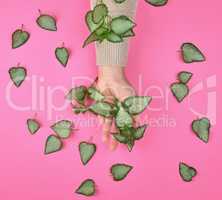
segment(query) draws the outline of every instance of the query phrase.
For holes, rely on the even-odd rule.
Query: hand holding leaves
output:
[[[147,127],[147,125],[140,126],[138,127],[134,127],[134,121],[133,116],[142,113],[151,101],[151,97],[147,96],[142,97],[138,96],[131,96],[127,98],[122,102],[118,101],[117,98],[114,102],[110,103],[105,101],[105,96],[99,91],[93,87],[86,88],[85,86],[81,86],[71,89],[71,91],[81,91],[80,93],[74,92],[72,98],[77,100],[81,95],[81,105],[73,107],[76,114],[83,113],[89,111],[95,114],[103,117],[107,120],[111,121],[111,123],[113,118],[117,129],[117,132],[113,134],[114,137],[118,142],[126,144],[130,152],[134,145],[136,140],[138,140],[142,138]],[[86,105],[86,96],[94,102],[90,105]]]

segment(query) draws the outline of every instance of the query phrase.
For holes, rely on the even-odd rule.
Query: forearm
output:
[[[123,42],[119,43],[113,43],[106,41],[101,42],[103,43],[96,43],[96,61],[98,66],[115,66],[122,67],[126,66],[128,58],[129,40],[130,39],[125,38]],[[123,15],[125,15],[132,19],[134,18],[136,12],[136,8],[137,0],[126,0],[124,3],[120,4],[116,4],[114,0],[103,0],[104,3],[108,6],[110,15],[113,17]],[[91,0],[91,4],[92,8],[96,5],[97,0]]]

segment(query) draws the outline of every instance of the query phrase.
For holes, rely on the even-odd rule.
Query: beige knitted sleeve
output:
[[[98,66],[120,66],[122,67],[126,66],[128,58],[128,53],[129,39],[124,39],[124,42],[120,43],[113,43],[106,41],[101,42],[103,43],[96,43],[96,62]],[[104,3],[108,6],[110,15],[113,17],[121,15],[125,15],[133,19],[135,15],[136,9],[137,0],[126,0],[124,3],[118,4],[113,0],[103,0]],[[97,0],[91,0],[91,7],[93,8],[96,4]]]

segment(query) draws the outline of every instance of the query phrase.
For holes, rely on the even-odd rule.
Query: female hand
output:
[[[106,101],[111,103],[116,99],[120,100],[118,101],[122,101],[127,97],[135,95],[135,91],[134,89],[128,81],[125,76],[124,69],[123,67],[111,66],[102,66],[104,67],[99,67],[98,78],[98,80],[96,84],[96,88],[102,93],[104,94],[105,98]],[[109,146],[110,150],[115,150],[118,144],[118,142],[112,137],[112,133],[110,132],[115,132],[115,130],[112,130],[113,125],[113,119],[99,117],[99,119],[102,125],[103,134],[102,137],[103,142],[104,142]]]

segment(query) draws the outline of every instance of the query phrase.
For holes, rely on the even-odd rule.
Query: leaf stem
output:
[[[38,9],[39,15],[42,15],[42,13],[40,9]]]

